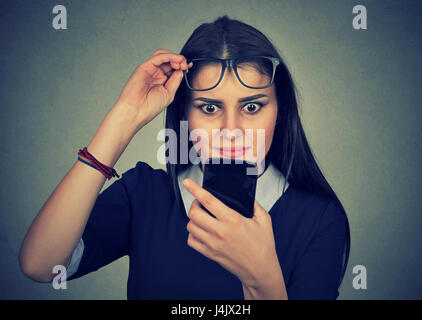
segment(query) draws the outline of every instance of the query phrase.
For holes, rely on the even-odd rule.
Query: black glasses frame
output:
[[[202,58],[187,59],[187,63],[198,61],[204,60],[220,62],[222,65],[222,69],[219,80],[215,85],[209,88],[205,89],[193,89],[189,84],[187,77],[188,70],[183,70],[184,78],[187,86],[190,90],[195,91],[207,91],[212,89],[216,87],[221,81],[224,76],[225,71],[228,66],[233,68],[237,78],[241,84],[248,88],[257,89],[267,88],[273,84],[274,77],[276,68],[280,63],[280,59],[275,57],[267,56],[244,56],[242,57],[225,59],[213,58],[212,57]],[[271,78],[270,84],[260,87],[254,87],[246,85],[240,78],[237,71],[237,61],[241,59],[245,59],[246,58],[264,58],[269,60],[272,62],[273,70]]]

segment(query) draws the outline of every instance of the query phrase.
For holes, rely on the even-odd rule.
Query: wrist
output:
[[[284,279],[280,265],[277,260],[277,263],[273,264],[268,264],[266,270],[261,270],[259,274],[254,277],[254,282],[246,283],[242,282],[242,286],[244,294],[245,300],[258,299],[266,299],[287,300],[287,292],[285,286]]]
[[[111,110],[109,111],[110,115],[116,123],[119,123],[124,129],[125,127],[126,135],[131,138],[144,126],[150,121],[146,115],[142,112],[142,108],[138,108],[121,100],[117,100],[117,101]]]
[[[87,147],[88,151],[100,162],[108,166],[113,167],[133,137],[134,133],[130,125],[131,116],[128,110],[114,106],[107,114]]]

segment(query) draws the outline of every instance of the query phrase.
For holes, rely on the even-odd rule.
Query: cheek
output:
[[[266,151],[268,151],[271,145],[274,133],[275,125],[275,121],[272,120],[268,125],[266,131],[265,135],[266,147]]]
[[[196,108],[192,107],[191,107],[188,112],[188,116],[187,118],[189,126],[189,130],[199,129],[203,129],[207,130],[207,129],[209,125],[209,120],[205,117],[201,111]]]
[[[255,131],[254,138],[254,146],[256,151],[258,148],[258,143],[262,143],[263,142],[259,142],[259,137],[263,134],[258,135],[258,129],[264,129],[265,131],[263,135],[264,135],[265,139],[265,149],[266,153],[269,150],[272,143],[275,127],[275,120],[277,115],[276,111],[268,114],[264,117],[262,117],[258,122],[257,120],[254,126],[256,130],[253,131]]]
[[[196,112],[195,110],[191,110],[188,115],[188,119],[187,117],[188,122],[188,126],[189,132],[190,132],[196,129],[201,129],[205,128],[202,126],[204,125],[203,121],[201,121],[200,117],[196,116]]]
[[[212,142],[211,139],[212,129],[209,121],[205,121],[200,115],[195,115],[196,111],[194,110],[189,114],[188,121],[189,138],[192,139],[191,142],[196,150],[199,156],[201,156],[201,150],[204,149],[208,151],[210,146]],[[207,135],[203,138],[202,135]]]

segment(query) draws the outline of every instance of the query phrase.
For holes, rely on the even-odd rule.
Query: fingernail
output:
[[[184,180],[183,183],[183,184],[185,187],[189,187],[189,185],[190,185],[188,180]]]

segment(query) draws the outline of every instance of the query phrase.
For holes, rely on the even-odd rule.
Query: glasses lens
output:
[[[203,59],[204,60],[194,60],[192,66],[186,74],[187,80],[191,88],[198,90],[203,90],[211,88],[217,84],[221,74],[222,69],[222,65],[219,61]]]
[[[262,87],[270,85],[273,73],[273,62],[269,59],[258,57],[247,57],[245,58],[240,58],[236,60],[237,68],[237,72],[241,81],[248,86],[253,87]]]

